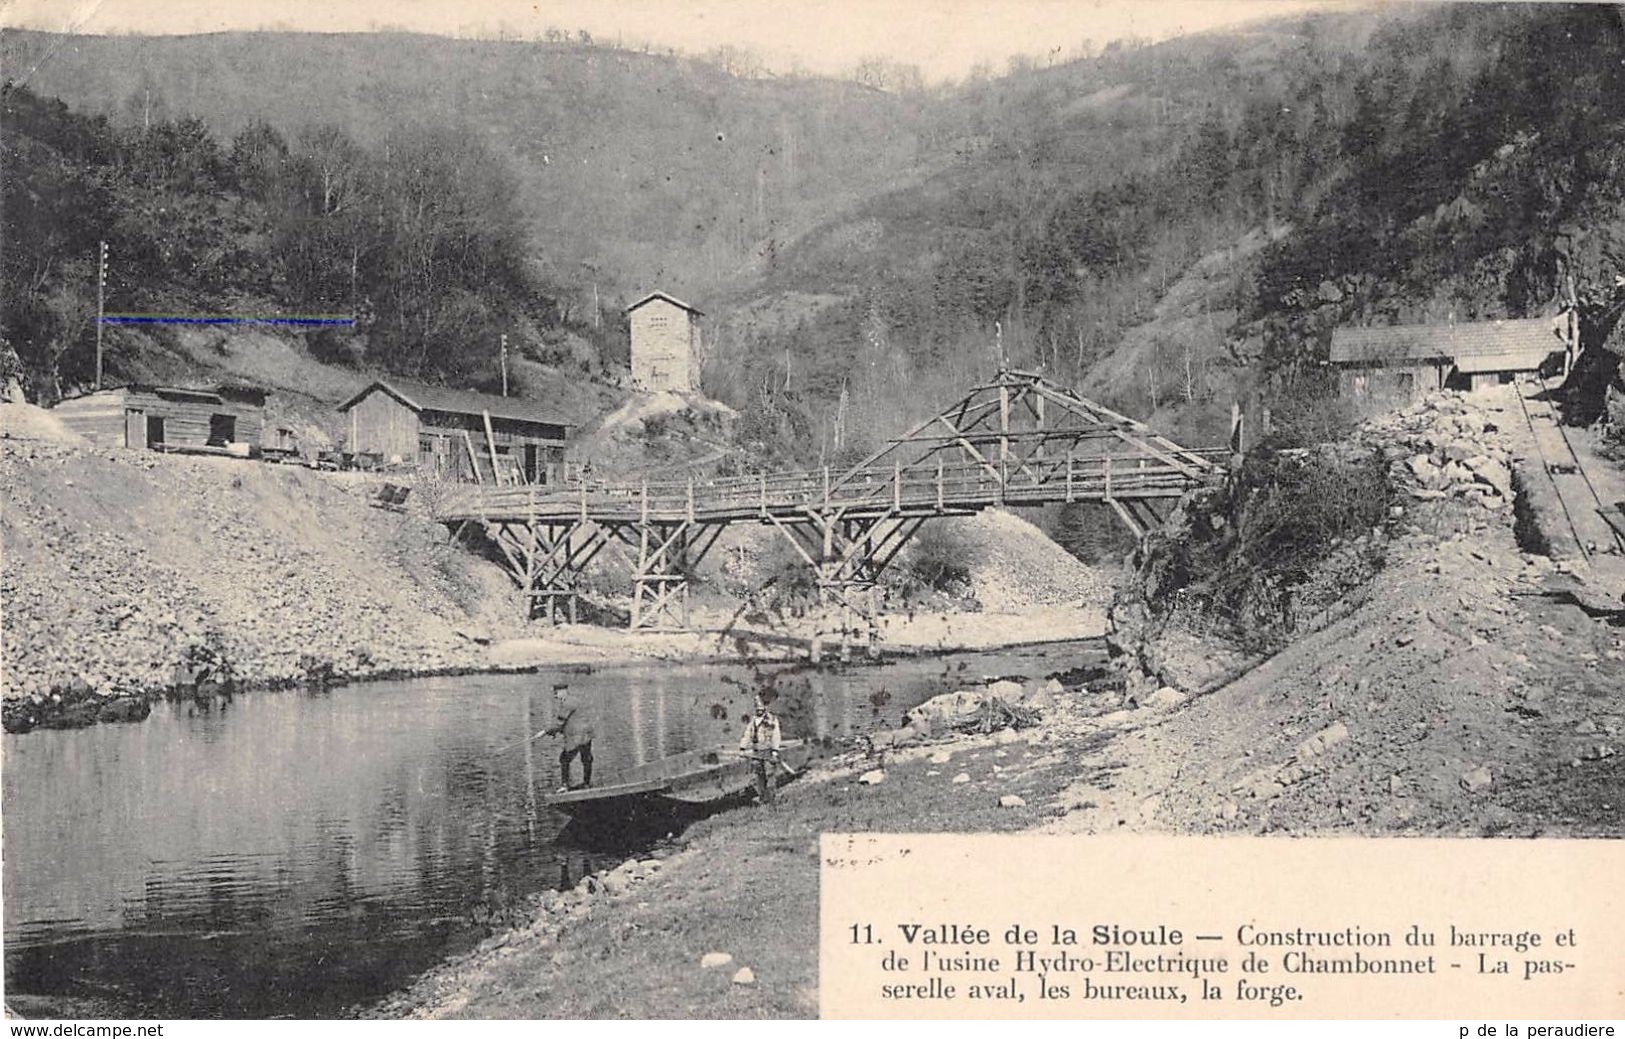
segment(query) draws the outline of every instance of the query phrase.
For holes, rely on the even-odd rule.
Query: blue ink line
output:
[[[235,325],[250,324],[318,326],[354,325],[354,317],[262,317],[127,315],[104,315],[99,321],[108,324],[170,324],[193,325]]]

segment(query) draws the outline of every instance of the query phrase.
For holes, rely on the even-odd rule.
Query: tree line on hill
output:
[[[313,332],[310,344],[319,356],[415,376],[490,387],[498,381],[496,342],[506,332],[514,350],[554,360],[564,338],[555,289],[532,268],[514,177],[474,134],[440,126],[404,127],[373,146],[361,146],[335,125],[314,125],[290,137],[262,122],[251,123],[224,145],[197,118],[151,119],[126,127],[70,111],[65,104],[8,83],[0,94],[0,145],[7,174],[0,187],[7,250],[0,258],[0,355],[36,396],[54,397],[93,378],[99,242],[109,251],[107,313],[355,317],[354,328]],[[110,365],[118,370],[121,336],[109,333]],[[583,318],[569,333],[608,335]]]
[[[1329,330],[1337,324],[1525,315],[1553,305],[1569,286],[1605,333],[1618,313],[1612,278],[1625,267],[1622,19],[1603,5],[1442,5],[1380,13],[1324,13],[1147,46],[1119,46],[1051,69],[1018,62],[1007,75],[900,99],[841,85],[734,80],[719,71],[571,43],[497,45],[414,37],[103,41],[47,70],[60,88],[119,119],[88,118],[17,86],[4,91],[6,249],[0,333],[42,383],[84,381],[91,353],[96,241],[112,245],[111,310],[253,308],[356,313],[357,334],[320,336],[318,349],[399,372],[491,385],[497,334],[545,360],[590,340],[597,359],[625,356],[624,326],[581,307],[588,276],[615,303],[652,270],[711,286],[696,302],[723,316],[706,388],[746,412],[748,441],[766,463],[856,457],[999,362],[1040,368],[1060,382],[1082,384],[1134,327],[1155,319],[1192,263],[1261,230],[1272,244],[1222,267],[1194,306],[1209,332],[1196,348],[1182,330],[1101,395],[1134,415],[1180,408],[1222,418],[1232,395],[1257,390],[1283,415],[1318,408]],[[817,299],[773,323],[728,319],[772,298]],[[340,126],[289,129],[322,89]],[[267,61],[300,69],[285,87],[263,86]],[[228,138],[170,114],[214,111]],[[136,64],[179,100],[166,110],[159,88],[132,82]],[[368,89],[356,69],[376,67],[387,85]],[[750,74],[750,62],[723,52],[716,64]],[[50,43],[12,35],[9,45],[34,53]],[[184,69],[202,66],[204,86],[186,85]],[[249,117],[256,107],[278,113],[275,126]],[[651,90],[666,100],[650,119]]]

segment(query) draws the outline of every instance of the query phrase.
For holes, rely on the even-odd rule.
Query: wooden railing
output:
[[[508,518],[519,520],[623,519],[630,520],[720,520],[799,513],[810,509],[863,511],[944,511],[958,507],[1175,496],[1222,473],[1214,463],[1227,452],[1182,450],[1178,455],[1158,456],[1144,453],[1034,459],[1020,465],[1014,459],[996,463],[931,463],[841,471],[827,469],[698,479],[627,482],[578,481],[564,484],[516,486],[462,485],[447,489],[437,509],[438,518],[449,520]]]

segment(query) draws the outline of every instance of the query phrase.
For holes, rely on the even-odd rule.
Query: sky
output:
[[[0,23],[60,31],[166,34],[266,28],[356,32],[386,26],[436,34],[494,36],[501,30],[531,38],[549,27],[588,31],[596,38],[631,44],[647,43],[698,55],[724,43],[754,51],[774,71],[802,70],[838,76],[870,56],[918,66],[929,81],[961,78],[981,61],[998,73],[1012,54],[1070,60],[1087,40],[1097,49],[1112,40],[1133,37],[1154,40],[1328,5],[1328,0],[671,0],[237,0],[0,0]]]

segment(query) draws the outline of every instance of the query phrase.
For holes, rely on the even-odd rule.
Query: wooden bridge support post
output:
[[[537,563],[528,594],[533,603],[539,600],[546,603],[545,613],[548,624],[579,623],[579,582],[584,569],[609,541],[608,532],[594,521],[532,523],[537,549]]]
[[[629,626],[632,630],[655,629],[681,629],[691,626],[689,572],[703,559],[720,535],[725,523],[686,519],[675,521],[646,520],[636,523],[634,531],[619,531],[618,535],[638,551],[634,574],[633,600]]]
[[[608,541],[608,532],[593,521],[491,520],[482,523],[487,535],[501,550],[509,575],[518,586],[525,603],[526,620],[541,616],[550,624],[578,621],[578,584],[581,573]]]
[[[853,645],[867,646],[872,652],[877,638],[874,596],[879,577],[928,517],[926,513],[906,514],[894,510],[868,515],[828,515],[811,508],[803,516],[790,521],[768,516],[814,573],[820,608],[833,618],[833,626],[819,632],[813,643],[816,656],[827,634],[836,634],[843,659],[849,656]]]

